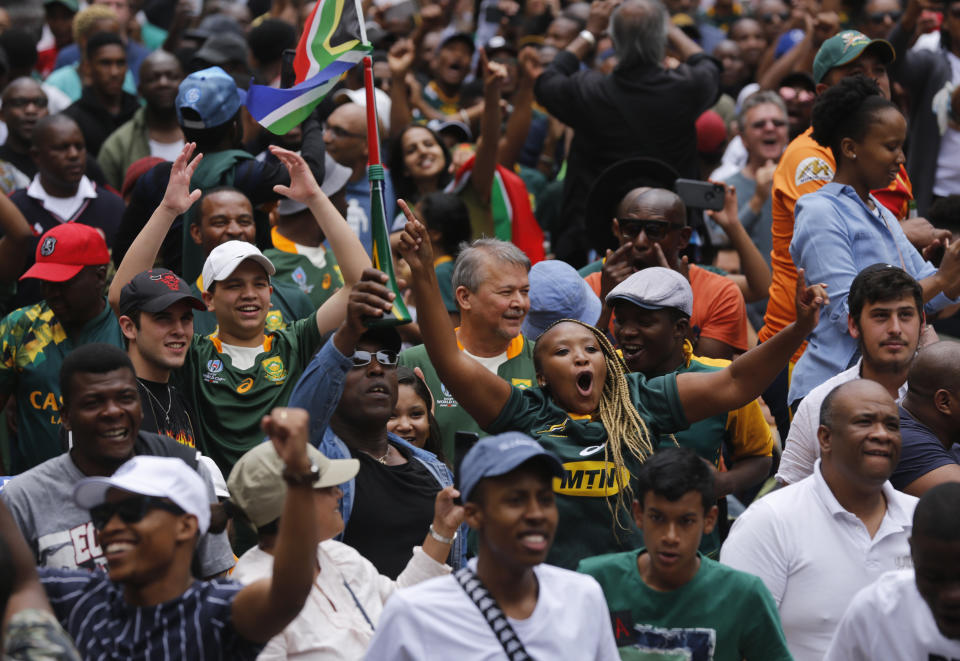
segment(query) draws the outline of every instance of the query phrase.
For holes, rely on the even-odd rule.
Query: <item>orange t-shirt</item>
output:
[[[696,335],[722,342],[740,351],[746,351],[749,347],[745,304],[742,294],[736,284],[728,278],[692,264],[689,268],[689,278],[693,295],[693,309],[690,323]],[[583,278],[599,297],[600,285],[602,273],[598,271]],[[613,320],[611,319],[609,332],[613,333]]]
[[[832,152],[815,141],[810,128],[791,142],[784,152],[774,173],[772,189],[772,249],[771,253],[772,277],[764,323],[758,332],[759,341],[766,341],[796,319],[795,298],[797,273],[789,251],[795,221],[794,210],[797,199],[803,195],[814,192],[833,180],[836,165]],[[902,164],[900,175],[885,189],[873,192],[879,201],[901,220],[906,217],[908,201],[912,199],[912,185]],[[806,346],[805,342],[793,356],[792,363],[799,359]]]

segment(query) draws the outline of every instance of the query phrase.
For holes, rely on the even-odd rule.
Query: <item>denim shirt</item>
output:
[[[857,341],[849,335],[847,321],[849,313],[848,296],[853,279],[865,268],[876,263],[886,263],[902,268],[918,281],[936,273],[936,268],[924,260],[905,235],[896,217],[871,195],[873,201],[883,220],[862,201],[851,186],[831,182],[815,192],[799,197],[795,209],[796,222],[790,248],[790,254],[796,267],[805,269],[806,283],[826,283],[830,303],[821,311],[819,323],[809,338],[809,345],[793,370],[788,400],[792,402],[804,397],[815,387],[849,367],[857,355]],[[924,306],[928,313],[936,312],[953,302],[941,292]]]
[[[330,459],[342,459],[351,458],[349,447],[330,429],[329,422],[341,398],[346,374],[353,366],[351,358],[343,355],[335,346],[331,338],[312,359],[292,392],[288,406],[304,408],[310,413],[310,442]],[[388,433],[388,438],[391,443],[401,447],[416,460],[422,463],[442,488],[453,484],[453,475],[449,468],[431,452],[418,448],[392,433]],[[466,525],[462,524],[452,545],[448,561],[455,570],[466,563]],[[343,493],[339,506],[345,527],[351,515],[355,492],[355,480],[339,485]],[[342,539],[342,531],[336,539]]]

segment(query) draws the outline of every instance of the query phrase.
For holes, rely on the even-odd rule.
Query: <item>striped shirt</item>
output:
[[[255,659],[264,645],[244,640],[233,627],[231,613],[232,600],[244,586],[228,581],[194,582],[180,597],[155,606],[141,607],[129,606],[124,599],[122,586],[114,583],[102,572],[45,569],[41,568],[38,573],[57,618],[73,639],[83,658],[89,661],[123,660],[154,661],[194,660],[202,661]]]

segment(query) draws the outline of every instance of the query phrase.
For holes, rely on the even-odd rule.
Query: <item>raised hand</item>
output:
[[[416,217],[405,201],[400,199],[398,203],[407,220],[406,226],[400,236],[398,250],[409,265],[415,279],[422,274],[426,268],[433,269],[433,258],[432,247],[426,228]]]
[[[826,283],[815,284],[810,286],[806,285],[804,269],[798,269],[795,302],[797,317],[796,326],[801,329],[805,335],[813,331],[818,325],[820,310],[829,304],[829,298],[826,291],[827,287]]]
[[[172,165],[167,188],[160,206],[178,215],[185,213],[202,196],[202,191],[198,189],[190,190],[191,179],[204,155],[199,154],[191,160],[196,147],[195,143],[191,142],[186,144]]]
[[[952,241],[948,238],[942,240],[943,242],[943,254],[937,274],[941,281],[944,294],[951,299],[956,299],[960,294],[960,241]]]
[[[687,255],[672,263],[668,260],[660,244],[654,242],[653,249],[657,257],[659,266],[671,269],[676,271],[682,275],[689,281],[689,260]]]
[[[306,410],[299,408],[276,407],[267,415],[262,418],[261,426],[265,434],[269,437],[282,461],[292,472],[303,473],[309,471],[310,463],[306,451],[306,446],[308,441],[309,415]]]
[[[484,50],[480,49],[480,62],[484,80],[484,91],[486,92],[491,88],[487,86],[493,86],[497,91],[497,95],[499,95],[499,90],[501,85],[509,76],[506,66],[500,63],[488,60]]]
[[[395,79],[399,79],[405,76],[409,72],[413,65],[415,57],[415,49],[411,40],[405,38],[397,41],[389,50],[387,56],[387,60],[391,75]]]
[[[724,207],[720,210],[716,211],[712,210],[707,211],[708,216],[722,228],[724,232],[729,233],[728,228],[739,222],[738,202],[735,187],[726,184],[722,184],[725,190],[724,203]]]
[[[464,507],[453,502],[461,493],[452,486],[447,486],[437,494],[435,501],[435,512],[433,522],[434,531],[445,537],[451,537],[463,521],[465,513]]]
[[[281,195],[309,206],[311,200],[323,194],[319,185],[305,161],[299,154],[272,144],[269,148],[272,154],[278,158],[288,170],[291,182],[289,186],[278,184],[273,187],[274,192]]]
[[[543,66],[540,60],[538,51],[532,46],[522,48],[518,55],[518,62],[521,82],[529,82],[531,83],[537,79],[543,71]]]
[[[600,298],[603,302],[611,290],[636,271],[629,259],[633,247],[632,243],[626,243],[615,251],[607,250],[601,273],[601,280]]]

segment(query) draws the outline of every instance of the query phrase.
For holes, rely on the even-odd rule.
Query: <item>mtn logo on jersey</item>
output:
[[[219,376],[223,369],[223,362],[219,359],[210,359],[206,365],[206,371],[203,375],[203,380],[208,383],[218,384],[224,381],[223,377]]]
[[[285,381],[287,374],[281,358],[278,356],[273,356],[262,361],[261,365],[268,380],[275,383],[280,384]]]
[[[580,461],[563,463],[564,472],[563,477],[553,478],[553,489],[556,493],[569,496],[600,497],[613,496],[629,484],[630,473],[627,468],[621,467],[619,472],[620,484],[617,483],[617,468],[612,462],[598,461]]]

